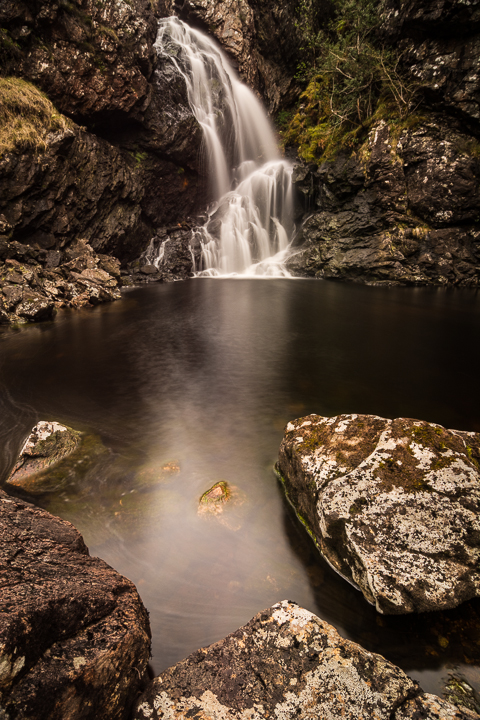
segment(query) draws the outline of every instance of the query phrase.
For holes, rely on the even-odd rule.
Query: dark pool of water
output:
[[[288,508],[272,471],[285,423],[304,414],[372,413],[383,416],[420,418],[460,429],[480,431],[479,365],[480,345],[480,295],[474,291],[376,288],[304,280],[204,279],[129,291],[120,302],[90,310],[61,314],[53,323],[2,332],[0,339],[0,470],[5,476],[32,424],[39,419],[52,419],[99,434],[108,449],[85,475],[37,502],[74,523],[83,533],[89,548],[135,582],[150,613],[153,635],[153,665],[156,672],[236,629],[259,611],[282,599],[295,600],[335,626],[339,632],[401,665],[429,691],[441,692],[442,679],[454,668],[477,685],[480,660],[480,604],[475,600],[451,612],[412,617],[380,617],[359,594],[326,566]],[[240,502],[215,519],[196,514],[199,496],[219,479],[234,485]],[[169,462],[181,467],[178,473],[161,470]]]

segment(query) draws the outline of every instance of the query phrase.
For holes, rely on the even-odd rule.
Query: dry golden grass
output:
[[[46,146],[46,137],[48,133],[69,128],[73,126],[72,122],[58,112],[48,98],[32,84],[22,79],[11,77],[9,78],[0,78],[0,156],[10,151],[32,149],[38,151],[44,150]]]

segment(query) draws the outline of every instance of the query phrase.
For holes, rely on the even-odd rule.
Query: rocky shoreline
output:
[[[285,600],[256,615],[248,624],[207,648],[202,648],[150,681],[146,672],[151,643],[148,615],[133,584],[97,558],[91,558],[80,534],[71,524],[1,490],[0,495],[0,522],[3,541],[0,556],[0,571],[4,587],[0,601],[0,716],[6,720],[89,720],[101,716],[107,720],[202,717],[260,720],[275,715],[290,719],[298,717],[370,717],[400,720],[475,720],[476,694],[469,686],[456,691],[453,677],[445,693],[455,704],[426,693],[399,668],[383,658],[342,637],[329,624],[294,603]],[[462,568],[454,590],[454,573],[474,550],[475,537],[458,512],[471,513],[479,499],[478,434],[452,431],[418,421],[388,421],[370,416],[311,417],[289,422],[278,459],[288,496],[330,563],[344,576],[353,567],[353,578],[368,599],[373,591],[379,612],[433,610],[459,603],[472,595],[457,588],[478,588],[479,570]],[[5,487],[28,498],[61,485],[80,464],[91,461],[82,434],[53,422],[40,421],[30,433]],[[225,503],[236,502],[236,489],[220,481],[201,496],[198,513],[220,514]],[[422,568],[429,552],[406,563],[401,576],[400,565],[408,559],[398,544],[419,543],[425,526],[430,546],[434,546],[436,570]],[[443,500],[457,493],[457,519],[446,526]],[[309,496],[313,480],[325,489],[315,502],[326,517],[318,522]],[[332,519],[339,524],[341,501],[349,507],[345,533],[332,533]],[[390,501],[402,485],[404,497],[393,513],[378,504],[383,495]],[[426,494],[431,505],[420,514],[410,500]],[[419,567],[427,584],[406,593],[406,584],[414,582]],[[356,539],[357,554],[354,567],[347,551]],[[366,589],[360,569],[362,561],[370,575]],[[403,608],[393,607],[392,598],[402,595]],[[384,581],[387,573],[395,579],[396,589]],[[380,495],[374,469],[383,477]],[[362,538],[367,538],[366,553],[360,554]],[[397,516],[398,528],[384,526]],[[392,552],[398,561],[395,567],[388,566]],[[434,494],[434,481],[441,484],[439,497]],[[414,444],[401,442],[410,431]],[[436,537],[435,522],[439,523],[442,539]],[[408,463],[408,447],[413,448],[412,463]],[[439,452],[447,462],[438,467]],[[340,487],[346,476],[351,488]],[[458,532],[452,546],[449,534]]]

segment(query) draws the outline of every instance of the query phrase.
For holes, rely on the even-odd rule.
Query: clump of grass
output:
[[[9,77],[0,79],[0,156],[7,152],[29,150],[41,151],[46,149],[46,138],[48,134],[55,131],[64,130],[73,126],[72,122],[57,111],[49,99],[33,85],[20,78]]]

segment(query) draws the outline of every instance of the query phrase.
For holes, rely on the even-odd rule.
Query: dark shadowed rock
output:
[[[327,561],[343,576],[357,586],[379,612],[390,614],[417,612],[450,608],[480,594],[480,470],[480,434],[447,430],[439,425],[401,418],[392,420],[366,415],[343,415],[329,418],[311,415],[288,423],[282,443],[277,467],[289,499]]]
[[[149,627],[147,614],[133,584],[98,558],[91,558],[81,536],[71,524],[0,491],[0,560],[2,584],[0,599],[0,715],[5,720],[50,720],[125,719],[129,717],[131,703],[141,685],[149,655]]]
[[[383,20],[383,31],[386,41],[397,46],[401,52],[401,60],[411,79],[420,84],[427,100],[434,105],[453,114],[459,114],[469,121],[480,122],[480,7],[478,1],[466,2],[459,0],[387,0],[384,7]]]
[[[206,31],[215,36],[238,68],[240,75],[251,87],[262,95],[268,108],[272,112],[278,111],[282,105],[292,101],[300,92],[294,77],[302,41],[296,26],[298,4],[292,0],[283,1],[269,0],[162,0],[165,14],[175,13],[188,22],[199,25]]]
[[[291,602],[284,601],[258,614],[246,625],[219,642],[200,650],[160,675],[139,699],[134,712],[134,720],[184,719],[191,717],[228,720],[261,720],[274,717],[284,720],[310,718],[345,719],[372,718],[379,720],[435,720],[463,720],[479,718],[474,712],[458,708],[434,696],[426,694],[398,668],[380,656],[366,651],[358,645],[339,636],[335,629],[308,611]]]
[[[72,2],[22,0],[18,2],[3,2],[0,9],[0,23],[12,45],[5,43],[4,47],[12,49],[2,58],[6,72],[24,77],[43,89],[61,111],[76,119],[95,118],[96,122],[106,122],[114,116],[140,118],[150,99],[149,81],[154,65],[153,43],[156,31],[156,21],[150,0],[114,0],[110,2],[97,2],[93,0],[72,0]]]
[[[477,286],[480,280],[480,162],[476,140],[452,127],[447,127],[440,119],[400,129],[383,121],[376,125],[358,152],[315,167],[297,167],[293,181],[304,206],[310,213],[295,240],[296,249],[286,264],[293,274],[372,283]]]
[[[10,239],[52,251],[57,250],[74,238],[84,238],[98,251],[134,256],[149,240],[151,233],[142,216],[140,205],[143,198],[143,183],[140,168],[128,154],[122,154],[117,148],[73,125],[69,130],[47,136],[45,151],[11,152],[0,157],[0,209],[11,226]],[[51,253],[48,261],[51,267],[59,264]]]

